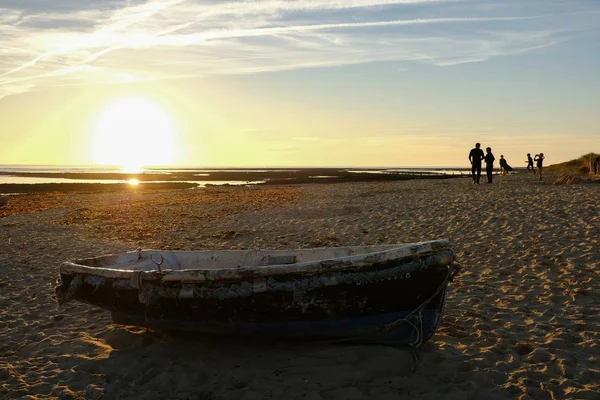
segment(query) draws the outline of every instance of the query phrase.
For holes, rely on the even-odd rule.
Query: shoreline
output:
[[[159,172],[148,170],[138,173],[116,172],[72,172],[6,171],[0,171],[0,176],[7,176],[93,180],[123,180],[136,179],[140,181],[256,181],[274,179],[303,179],[326,176],[351,179],[356,176],[367,180],[371,176],[388,176],[392,179],[396,176],[408,175],[413,176],[420,176],[443,175],[443,173],[437,173],[429,171],[388,171],[387,169],[339,168],[291,168],[289,169],[238,169],[226,170],[218,169],[212,170],[208,169],[188,170],[190,171],[179,170]]]
[[[0,176],[30,179],[55,179],[66,180],[62,182],[33,182],[0,183],[0,194],[7,195],[33,193],[68,192],[110,192],[159,190],[210,187],[274,186],[285,185],[314,184],[327,184],[416,180],[441,180],[459,178],[470,178],[471,174],[463,168],[429,168],[422,171],[415,169],[352,168],[317,168],[237,169],[226,170],[220,169],[190,169],[156,172],[150,169],[140,173],[108,172],[88,172],[0,171]],[[569,174],[565,180],[569,183],[583,180],[594,180],[589,177]],[[514,168],[512,175],[519,174],[530,175],[526,168]],[[560,171],[549,170],[546,175],[554,177],[560,175]],[[494,170],[495,179],[500,179],[500,170]],[[485,181],[485,173],[482,173],[482,181]],[[443,171],[454,171],[449,173]]]
[[[206,186],[228,187],[249,186],[294,185],[303,184],[325,184],[359,182],[393,181],[421,179],[450,179],[463,177],[466,175],[452,175],[439,173],[411,172],[397,172],[383,173],[351,172],[339,169],[306,169],[302,170],[252,171],[248,172],[232,171],[216,171],[206,175],[200,175],[196,172],[179,172],[171,174],[142,173],[138,174],[114,173],[40,172],[0,172],[0,176],[12,176],[28,178],[48,178],[89,180],[94,182],[27,183],[0,183],[0,194],[67,192],[86,191],[84,192],[155,190],[164,189],[182,189],[200,187],[196,182],[201,182]],[[214,184],[210,182],[235,182],[235,184]],[[135,185],[128,183],[129,180],[137,180]],[[110,181],[110,183],[97,182],[102,180]],[[125,181],[117,183],[113,181]]]

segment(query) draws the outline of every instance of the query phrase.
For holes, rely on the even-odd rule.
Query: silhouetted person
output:
[[[502,154],[499,161],[501,172],[502,175],[508,174],[509,170],[512,170],[508,164],[506,160]]]
[[[472,175],[474,184],[479,184],[481,175],[481,171],[482,161],[484,158],[484,154],[480,147],[480,143],[476,143],[475,148],[472,149],[469,154],[469,159],[471,163],[472,167]]]
[[[527,153],[527,170],[533,172],[531,173],[535,173],[536,172],[534,166],[534,161],[530,154],[531,153]]]
[[[539,175],[539,179],[541,182],[542,178],[542,172],[543,162],[544,158],[545,158],[543,153],[538,154],[540,155],[535,155],[534,161],[536,161]]]
[[[487,183],[490,184],[492,183],[493,171],[493,165],[495,158],[491,151],[491,147],[487,147],[486,150],[486,154],[484,158],[486,165]]]
[[[594,163],[594,174],[600,174],[600,156],[597,156]]]

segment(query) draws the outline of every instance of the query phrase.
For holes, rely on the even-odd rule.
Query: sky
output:
[[[306,0],[302,1],[102,0],[3,0],[0,4],[0,164],[78,165],[113,164],[134,167],[144,165],[235,166],[467,166],[469,150],[478,142],[491,148],[497,159],[502,153],[512,166],[525,166],[526,154],[545,153],[547,164],[560,163],[592,151],[600,152],[600,0]]]

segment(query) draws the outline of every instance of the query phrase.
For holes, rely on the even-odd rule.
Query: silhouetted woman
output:
[[[514,169],[512,169],[512,168],[507,162],[503,155],[501,155],[500,158],[499,162],[501,170],[502,175],[507,174]]]
[[[488,147],[486,149],[486,154],[484,158],[486,165],[487,183],[491,184],[492,183],[493,171],[493,163],[495,159],[494,155],[492,154],[491,149],[492,148]]]
[[[500,157],[499,163],[501,171],[501,175],[504,175],[508,173],[507,168],[506,170],[507,164],[507,163],[502,154]]]
[[[544,158],[545,158],[543,153],[538,154],[540,155],[535,155],[534,161],[536,161],[539,174],[539,179],[541,182],[542,178],[542,172],[543,162]]]

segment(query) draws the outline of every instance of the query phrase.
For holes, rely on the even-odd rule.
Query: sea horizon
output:
[[[214,166],[198,165],[148,165],[143,167],[140,172],[162,170],[221,170],[231,170],[235,169],[244,170],[279,170],[302,169],[413,169],[417,170],[424,169],[446,169],[451,170],[468,168],[468,165],[460,166],[453,166],[443,165],[439,166],[431,165],[427,166],[395,165],[372,165],[368,166],[360,165],[343,165],[333,166],[311,165],[283,166],[239,165],[218,165]],[[15,170],[31,170],[33,171],[42,169],[55,170],[86,170],[119,171],[127,173],[122,166],[116,165],[86,164],[12,164],[0,164],[0,171],[9,172]]]

